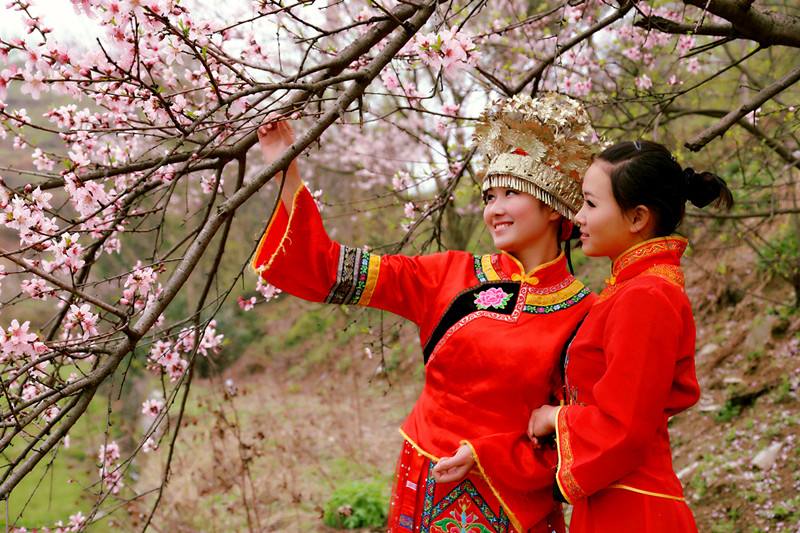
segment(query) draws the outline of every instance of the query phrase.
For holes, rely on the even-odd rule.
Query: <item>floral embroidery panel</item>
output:
[[[494,287],[482,291],[475,296],[475,305],[477,309],[485,310],[490,308],[497,309],[504,309],[514,294],[506,293],[501,287]]]

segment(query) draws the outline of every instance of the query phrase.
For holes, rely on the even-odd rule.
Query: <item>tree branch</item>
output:
[[[800,67],[797,67],[785,76],[760,91],[752,98],[737,109],[730,112],[726,115],[716,124],[701,132],[685,143],[685,145],[689,150],[698,151],[716,137],[721,136],[733,125],[749,113],[755,110],[765,102],[800,80]]]
[[[535,93],[538,88],[538,83],[546,68],[552,64],[559,56],[604,28],[625,16],[635,4],[630,0],[623,0],[620,4],[619,8],[611,15],[603,19],[558,47],[554,54],[545,59],[522,80],[517,86],[513,88],[510,94],[518,94],[532,81],[536,80],[532,93]]]
[[[737,33],[733,26],[729,24],[709,24],[699,25],[680,23],[658,16],[649,16],[635,21],[633,26],[649,30],[652,29],[665,33],[674,34],[681,34],[728,37],[743,37]]]
[[[738,33],[765,46],[776,45],[782,45],[794,47],[800,47],[800,17],[767,10],[753,5],[753,0],[683,0],[685,4],[692,5],[729,21]]]

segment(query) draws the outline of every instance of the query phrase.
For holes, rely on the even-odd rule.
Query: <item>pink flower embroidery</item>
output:
[[[499,309],[504,309],[509,300],[511,299],[512,295],[511,293],[505,293],[502,288],[490,288],[478,293],[475,299],[475,304],[478,309],[486,309],[490,308]]]

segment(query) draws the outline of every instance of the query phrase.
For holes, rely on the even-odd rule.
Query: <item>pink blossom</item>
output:
[[[245,298],[241,296],[239,296],[237,301],[240,308],[244,311],[249,311],[253,309],[255,304],[257,300],[255,296],[249,298]]]
[[[211,320],[205,328],[198,350],[202,355],[206,356],[210,353],[218,353],[221,349],[222,342],[225,336],[221,334],[217,334],[216,329],[217,324],[216,320]]]
[[[83,339],[85,340],[98,334],[96,326],[98,319],[96,314],[91,313],[89,304],[84,304],[79,307],[74,304],[70,306],[70,311],[66,314],[64,329],[68,331],[79,326],[83,333]]]
[[[652,81],[647,74],[643,74],[635,79],[635,83],[636,87],[640,90],[646,90],[652,88],[653,84]]]
[[[387,90],[391,91],[400,87],[400,83],[398,77],[392,72],[387,70],[381,73],[381,80],[386,88]]]
[[[259,277],[257,284],[256,289],[263,297],[265,302],[267,302],[278,296],[282,291],[276,287],[272,285],[265,283],[262,278]]]
[[[116,462],[120,459],[120,449],[115,440],[100,446],[98,454],[98,459],[100,463],[106,466]]]
[[[100,469],[100,474],[106,488],[113,494],[118,494],[124,485],[122,481],[122,472],[117,469],[111,470],[105,466]]]
[[[688,53],[695,45],[695,38],[690,35],[681,35],[678,39],[677,52],[682,56]]]
[[[13,319],[9,327],[5,330],[0,326],[0,358],[5,360],[7,356],[12,356],[17,355],[21,356],[28,355],[34,355],[36,351],[34,344],[39,337],[34,333],[28,333],[30,322],[26,321],[20,325],[17,319]]]
[[[37,206],[41,209],[51,209],[52,207],[49,201],[53,196],[51,193],[43,192],[39,186],[31,194],[31,196]]]
[[[33,74],[26,70],[23,73],[24,82],[20,89],[23,94],[29,94],[34,100],[38,100],[40,97],[42,92],[46,92],[49,88],[45,83],[43,74],[37,72]]]
[[[87,520],[85,516],[80,511],[75,514],[69,516],[69,521],[70,531],[78,532],[79,531],[83,531],[85,528]]]
[[[460,106],[456,104],[444,104],[442,107],[442,114],[454,116],[457,116],[459,112]]]
[[[30,279],[26,279],[21,282],[21,287],[22,291],[29,295],[31,298],[41,300],[46,300],[48,295],[52,293],[52,289],[48,286],[44,280],[40,278],[32,278]]]
[[[152,437],[148,437],[142,445],[142,450],[145,454],[149,453],[158,449],[158,445]]]
[[[36,148],[31,155],[33,162],[35,168],[40,171],[52,171],[55,165],[54,161],[48,158],[40,148]]]
[[[61,410],[55,405],[51,405],[45,409],[42,413],[42,417],[46,422],[50,422],[54,420],[57,416]]]
[[[635,46],[624,50],[623,55],[629,59],[634,62],[639,61],[642,57],[642,51],[639,47]]]
[[[178,360],[171,361],[166,368],[167,373],[169,376],[171,382],[175,382],[181,378],[188,367],[188,362],[183,359],[176,359]]]
[[[156,398],[152,398],[143,402],[141,412],[143,414],[154,418],[158,416],[164,407],[164,403],[160,400]]]

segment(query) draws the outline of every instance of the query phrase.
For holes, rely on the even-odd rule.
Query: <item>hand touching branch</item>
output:
[[[258,128],[258,138],[262,154],[267,165],[271,164],[282,156],[294,142],[294,133],[291,124],[280,117],[270,116],[265,124]],[[296,160],[292,160],[285,174],[280,172],[277,177],[278,181],[284,180],[282,192],[282,200],[287,210],[291,210],[294,194],[301,185],[301,181]]]

